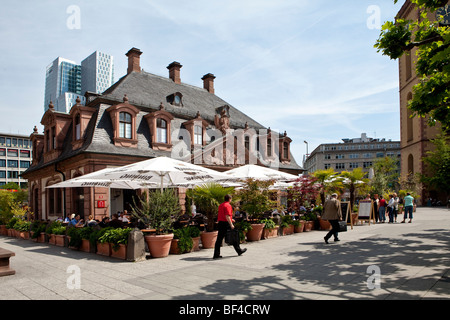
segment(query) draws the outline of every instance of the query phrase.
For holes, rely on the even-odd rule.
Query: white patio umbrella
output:
[[[256,165],[249,164],[229,170],[223,173],[229,176],[236,179],[244,179],[251,178],[259,180],[275,180],[276,182],[291,181],[295,180],[299,177],[294,175],[280,171],[269,168]]]
[[[95,178],[99,175],[112,171],[117,168],[106,168],[104,169],[68,180],[46,187],[47,188],[63,188],[86,187],[103,187],[121,189],[132,189],[149,188],[154,187],[157,183],[149,183],[129,181],[115,181],[108,179],[101,179]]]
[[[133,183],[155,183],[159,185],[162,191],[164,187],[188,185],[217,181],[225,181],[230,178],[223,173],[186,162],[166,157],[159,157],[146,160],[121,167],[113,169],[110,171],[89,176],[89,179],[98,179],[102,181],[106,180],[115,182],[122,181]]]

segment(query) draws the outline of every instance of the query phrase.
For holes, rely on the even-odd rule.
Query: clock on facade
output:
[[[440,8],[436,11],[436,16],[439,21],[440,19],[440,24],[446,26],[450,26],[450,5],[445,5],[444,7]]]

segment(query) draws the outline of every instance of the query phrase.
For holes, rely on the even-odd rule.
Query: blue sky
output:
[[[43,113],[45,69],[56,57],[60,56],[80,63],[88,55],[97,50],[113,55],[115,60],[115,81],[126,74],[127,64],[126,52],[134,46],[143,51],[141,66],[145,71],[168,77],[167,64],[178,60],[183,66],[181,73],[182,82],[202,87],[201,77],[208,72],[215,75],[215,91],[218,96],[264,125],[280,132],[286,131],[293,140],[291,150],[300,165],[306,150],[306,140],[310,152],[320,144],[338,142],[343,138],[355,138],[366,132],[369,137],[400,140],[399,127],[398,62],[381,55],[372,47],[381,31],[370,27],[394,18],[404,1],[394,4],[392,0],[308,0],[239,0],[215,1],[211,0],[85,1],[2,1],[0,16],[0,38],[2,42],[0,53],[0,132],[9,133],[31,134],[35,125],[42,131],[40,123]],[[68,23],[74,16],[72,11],[66,12],[71,5],[79,8],[79,28],[69,28]]]

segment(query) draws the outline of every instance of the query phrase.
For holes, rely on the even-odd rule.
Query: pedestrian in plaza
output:
[[[225,195],[223,203],[219,205],[218,212],[218,235],[215,244],[214,254],[213,259],[222,258],[220,254],[220,250],[223,240],[225,237],[228,230],[232,230],[235,228],[233,222],[234,222],[233,215],[233,211],[232,207],[230,203],[231,199],[231,195]],[[239,239],[232,244],[235,250],[239,256],[248,250],[246,249],[240,249]]]
[[[329,244],[328,240],[334,235],[334,241],[340,241],[338,237],[339,227],[339,222],[342,218],[341,206],[340,202],[337,198],[337,194],[333,193],[331,197],[325,202],[323,210],[324,211],[321,219],[330,221],[332,228],[327,234],[324,238],[326,244]]]
[[[385,223],[386,219],[386,208],[387,204],[385,199],[384,199],[382,195],[381,196],[380,194],[379,199],[380,197],[378,205],[379,206],[378,213],[380,223]]]
[[[393,223],[394,222],[394,218],[395,202],[394,198],[392,194],[390,194],[389,197],[390,198],[387,207],[389,219],[389,223]]]
[[[407,192],[407,194],[404,199],[404,217],[402,223],[405,223],[406,218],[408,217],[408,212],[409,214],[409,223],[412,223],[413,213],[414,197],[411,196],[410,192]]]
[[[393,194],[394,202],[394,209],[393,213],[394,217],[394,221],[395,223],[397,222],[397,218],[399,206],[398,207],[400,199],[399,198],[396,193]]]
[[[373,203],[374,210],[375,214],[375,221],[378,222],[379,220],[379,214],[378,210],[379,202],[379,198],[378,194],[374,194]]]

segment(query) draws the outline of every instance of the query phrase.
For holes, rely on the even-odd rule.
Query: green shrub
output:
[[[276,227],[276,223],[273,220],[273,219],[266,218],[261,220],[262,221],[260,222],[265,224],[264,228],[269,229],[271,229]]]
[[[179,247],[181,253],[185,253],[191,251],[193,247],[193,242],[189,228],[190,227],[182,227],[184,228],[176,229],[174,231],[174,239],[178,239],[178,249]]]
[[[112,245],[113,250],[117,251],[119,249],[119,245],[122,244],[126,245],[128,242],[128,236],[130,232],[133,229],[129,228],[114,228],[108,229],[104,228],[106,229],[98,239],[98,242],[103,243],[111,243]]]

